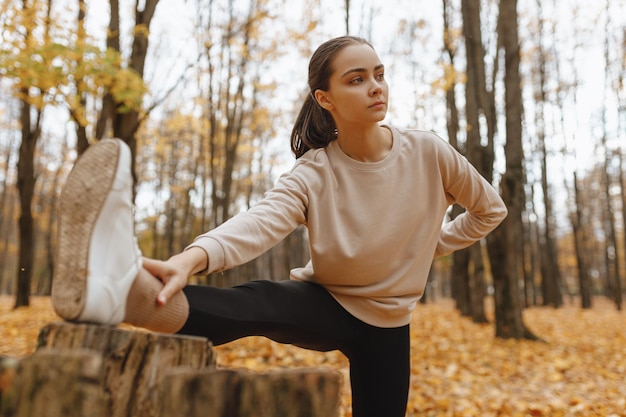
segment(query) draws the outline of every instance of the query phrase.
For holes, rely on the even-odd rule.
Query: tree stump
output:
[[[0,408],[1,408],[3,397],[5,394],[13,384],[13,381],[15,377],[17,367],[19,363],[19,360],[15,358],[0,355]]]
[[[102,385],[111,417],[157,417],[160,405],[159,390],[162,379],[167,370],[174,367],[183,366],[198,370],[215,367],[215,356],[211,344],[205,338],[175,335],[169,335],[121,329],[109,326],[59,322],[46,325],[39,334],[38,348],[49,347],[60,349],[89,349],[100,353],[103,358],[104,375]]]
[[[336,371],[316,369],[282,370],[259,373],[242,370],[232,370],[218,369],[203,371],[191,371],[180,368],[170,371],[164,378],[161,393],[163,399],[160,417],[182,416],[189,417],[338,417],[338,412],[341,375]]]
[[[21,360],[17,366],[17,371],[11,385],[5,393],[0,404],[0,415],[4,417],[31,417],[35,416],[58,417],[108,417],[101,381],[103,376],[103,363],[102,356],[96,352],[85,350],[64,351],[53,349],[42,349],[34,354]]]

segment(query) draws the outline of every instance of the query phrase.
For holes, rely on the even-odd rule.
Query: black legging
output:
[[[349,359],[353,417],[405,417],[408,394],[410,371],[409,325],[396,328],[380,328],[364,323],[347,312],[322,286],[302,281],[255,281],[232,288],[223,289],[205,286],[188,286],[184,290],[190,305],[189,319],[179,333],[207,337],[215,346],[248,336],[264,336],[276,341],[318,351],[340,350]]]

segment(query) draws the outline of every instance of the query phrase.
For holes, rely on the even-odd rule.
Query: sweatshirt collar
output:
[[[398,135],[396,129],[388,125],[380,125],[389,129],[392,134],[392,146],[389,152],[384,158],[379,161],[373,162],[364,162],[353,159],[343,152],[337,141],[332,141],[327,147],[327,151],[338,159],[342,163],[356,169],[360,170],[373,171],[381,169],[387,166],[394,160],[399,148],[398,139]]]

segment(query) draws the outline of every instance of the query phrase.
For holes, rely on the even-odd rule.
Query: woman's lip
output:
[[[371,108],[383,106],[385,105],[385,102],[377,102],[370,106],[370,108]]]

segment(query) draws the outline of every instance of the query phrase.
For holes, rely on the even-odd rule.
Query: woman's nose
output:
[[[374,84],[371,89],[371,93],[373,96],[378,95],[382,93],[382,87],[378,82],[374,82]]]

